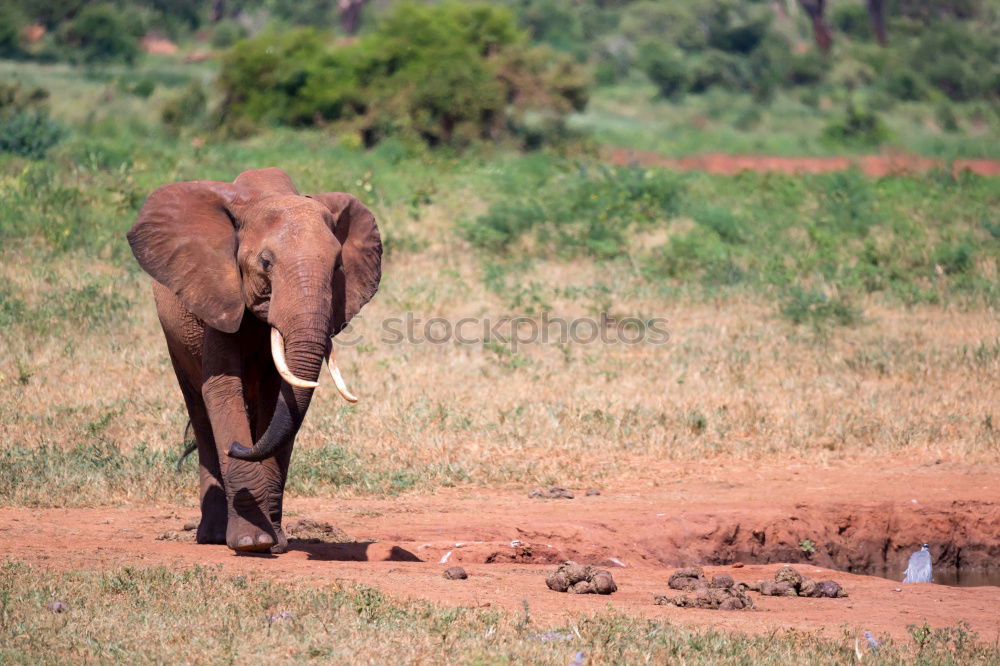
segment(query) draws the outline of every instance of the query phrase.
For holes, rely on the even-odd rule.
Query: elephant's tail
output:
[[[197,442],[192,436],[192,421],[189,419],[184,430],[183,441],[186,445],[184,450],[175,465],[175,469],[179,472],[182,465],[187,456],[196,450],[197,446]]]

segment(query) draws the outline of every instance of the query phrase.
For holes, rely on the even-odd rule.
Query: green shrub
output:
[[[67,130],[63,125],[49,117],[46,102],[49,93],[41,88],[34,88],[24,92],[18,84],[11,85],[0,83],[0,151],[36,159],[44,157],[48,150],[65,137]]]
[[[896,99],[907,101],[918,101],[926,98],[928,84],[922,76],[908,67],[902,66],[892,67],[882,74],[880,81],[882,89]]]
[[[642,69],[657,88],[660,95],[665,98],[673,98],[687,91],[690,86],[690,81],[682,54],[659,41],[651,41],[643,44],[639,51],[639,62]]]
[[[876,112],[861,108],[850,100],[844,114],[831,120],[823,130],[823,138],[833,143],[869,147],[877,146],[887,139],[888,133],[884,123]]]
[[[167,100],[161,110],[161,121],[169,128],[175,132],[194,124],[204,116],[207,105],[207,94],[200,82],[194,81],[186,87]]]
[[[21,36],[20,32],[26,20],[19,7],[9,0],[0,0],[0,57],[7,58],[18,56],[22,53]]]
[[[526,244],[528,254],[544,256],[568,256],[587,255],[608,258],[624,253],[628,230],[669,218],[676,213],[684,188],[679,176],[665,171],[636,168],[599,168],[566,172],[549,182],[533,196],[500,201],[475,220],[462,225],[463,234],[473,245],[494,253],[511,254],[520,243]]]
[[[732,253],[717,232],[704,226],[698,226],[683,233],[671,236],[665,248],[648,265],[652,274],[717,285],[734,283],[740,279],[740,273],[733,262]]]
[[[831,20],[835,27],[853,39],[865,41],[871,41],[874,36],[871,26],[871,22],[866,7],[860,3],[843,3],[833,7],[831,13]]]
[[[534,40],[544,43],[561,51],[579,53],[583,50],[587,33],[579,5],[573,6],[560,0],[536,0],[523,6],[518,13],[519,24],[528,30]]]
[[[274,16],[293,25],[306,26],[331,26],[335,24],[337,17],[335,10],[337,3],[330,0],[271,0],[266,4]]]
[[[979,96],[981,89],[981,81],[975,69],[975,64],[970,62],[955,54],[940,54],[928,60],[932,61],[924,69],[924,73],[928,81],[950,98],[954,100],[967,100]]]
[[[229,20],[225,20],[218,23],[212,33],[211,44],[214,48],[227,48],[239,41],[247,37],[247,31],[242,25],[234,21]]]
[[[69,60],[90,64],[117,62],[132,64],[140,53],[137,36],[129,31],[129,27],[119,10],[110,5],[87,5],[69,22],[62,24],[58,32],[58,40]]]
[[[496,139],[530,125],[531,113],[546,117],[547,133],[562,129],[562,118],[586,105],[589,79],[577,64],[544,48],[529,48],[509,12],[493,5],[449,2],[434,6],[403,2],[396,4],[378,27],[356,43],[335,48],[319,30],[306,29],[241,41],[226,55],[219,81],[224,94],[221,118],[229,125],[244,120],[292,125],[304,125],[332,121],[357,130],[368,147],[388,136],[397,135],[422,140],[429,144],[460,144],[479,139]]]
[[[722,241],[728,244],[740,244],[745,242],[750,234],[746,222],[727,208],[711,205],[707,205],[694,212],[692,216],[697,223],[715,232]]]
[[[944,130],[948,132],[954,132],[960,130],[958,117],[955,113],[953,106],[949,103],[943,102],[935,105],[935,119],[938,125]]]
[[[67,133],[63,125],[50,118],[45,110],[29,110],[16,112],[8,116],[0,116],[0,151],[37,159],[43,158],[51,147],[58,143]]]
[[[1000,45],[995,34],[972,22],[944,19],[928,21],[918,39],[910,40],[904,53],[905,60],[928,82],[953,100],[966,100],[995,97],[998,91],[990,85],[1000,71]]]
[[[124,92],[145,99],[149,98],[155,90],[157,85],[155,80],[148,76],[144,76],[135,80],[120,79],[118,87]]]
[[[281,34],[265,34],[255,39],[238,42],[224,57],[218,83],[224,94],[222,109],[224,121],[230,123],[239,119],[290,124],[299,124],[309,120],[311,114],[307,112],[304,118],[294,109],[295,104],[329,118],[342,111],[333,101],[343,96],[341,92],[355,89],[358,83],[331,67],[336,63],[324,62],[325,42],[321,33],[313,29],[302,29]],[[323,86],[314,79],[327,78],[330,85]],[[324,65],[331,70],[323,72]],[[310,74],[315,70],[322,74]]]
[[[816,328],[821,328],[833,324],[847,326],[857,323],[860,317],[859,311],[846,300],[838,295],[830,296],[818,290],[793,287],[786,296],[781,306],[781,314],[794,324],[809,324]]]
[[[946,275],[964,274],[970,271],[974,267],[975,247],[970,240],[963,240],[956,243],[940,243],[935,250],[933,258],[936,267],[940,267]]]
[[[707,15],[708,44],[726,53],[747,55],[756,50],[764,40],[770,26],[772,14],[768,8],[756,6],[752,3],[730,3],[720,2],[713,7]]]
[[[631,41],[620,35],[611,35],[602,41],[595,57],[594,72],[594,77],[597,82],[603,85],[613,84],[626,79],[637,60],[637,50]]]
[[[814,48],[801,53],[793,51],[789,52],[786,48],[784,55],[786,62],[783,78],[786,83],[795,86],[819,84],[824,78],[829,68],[829,62]]]

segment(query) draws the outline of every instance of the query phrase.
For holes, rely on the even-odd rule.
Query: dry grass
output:
[[[667,623],[632,618],[611,612],[577,617],[558,627],[535,622],[527,605],[517,614],[480,609],[447,608],[427,603],[397,601],[371,588],[357,586],[278,584],[200,567],[185,570],[116,568],[101,572],[81,571],[53,575],[10,560],[0,566],[0,660],[9,663],[286,663],[316,658],[331,663],[374,664],[398,663],[415,664],[567,664],[581,651],[587,663],[710,663],[731,662],[762,664],[816,663],[849,664],[855,659],[853,635],[833,640],[792,630],[760,637],[674,627]],[[923,647],[882,637],[878,663],[969,664],[997,663],[997,647],[978,643],[976,636],[961,626],[926,634]],[[56,600],[65,604],[65,611],[56,613],[47,607]]]
[[[556,482],[618,484],[653,481],[679,459],[808,460],[817,463],[897,455],[920,460],[995,460],[999,444],[995,398],[1000,389],[1000,325],[991,309],[955,310],[940,306],[890,307],[873,299],[863,305],[863,323],[834,329],[796,327],[781,319],[763,298],[734,291],[714,302],[664,298],[622,265],[548,262],[505,276],[506,288],[486,288],[477,256],[449,230],[460,197],[431,206],[419,221],[390,206],[378,212],[388,236],[409,238],[414,249],[392,253],[381,290],[363,314],[364,343],[341,350],[338,357],[350,384],[363,400],[349,407],[326,385],[318,393],[297,444],[292,491],[311,495],[428,490],[440,485],[519,485]],[[4,448],[30,458],[30,451],[47,446],[49,485],[8,477],[1,486],[5,503],[102,503],[153,499],[167,487],[194,501],[195,485],[190,464],[181,477],[169,469],[187,419],[161,337],[145,278],[80,254],[49,255],[16,247],[0,255],[0,274],[26,303],[57,301],[66,287],[94,284],[111,316],[70,307],[8,327],[0,346],[0,426]],[[386,344],[380,322],[409,311],[422,318],[497,317],[528,312],[538,303],[562,317],[610,314],[666,317],[671,337],[669,345],[528,344],[514,354],[487,345]],[[74,449],[99,451],[86,474],[75,470],[70,456],[56,453]],[[107,481],[124,466],[135,467],[124,481]],[[131,461],[111,460],[120,449]]]
[[[354,190],[372,204],[389,247],[382,288],[364,312],[365,343],[341,350],[337,358],[362,403],[349,407],[326,384],[319,390],[297,444],[289,491],[300,494],[344,494],[425,491],[444,485],[629,484],[655,482],[679,459],[807,460],[816,464],[899,455],[921,460],[995,461],[1000,441],[994,429],[1000,367],[1000,327],[995,314],[999,232],[989,216],[999,198],[989,179],[887,179],[874,185],[854,173],[828,178],[684,176],[682,183],[650,173],[619,172],[594,179],[600,165],[484,148],[462,157],[416,152],[388,141],[370,153],[347,149],[328,133],[283,131],[198,147],[162,132],[156,99],[142,103],[103,80],[76,77],[66,67],[15,66],[25,82],[51,88],[53,113],[77,131],[47,162],[2,161],[0,188],[8,204],[0,212],[0,501],[9,504],[99,504],[172,498],[195,502],[194,464],[172,472],[186,419],[145,280],[132,261],[122,236],[143,197],[163,182],[199,178],[230,179],[242,169],[280,163],[304,191]],[[671,336],[670,345],[523,345],[516,354],[494,345],[393,345],[383,342],[380,321],[410,312],[421,318],[499,317],[544,312],[557,316],[665,317]],[[522,203],[540,199],[553,214],[605,220],[595,233],[622,232],[621,260],[590,260],[586,225],[568,221],[566,248],[542,237],[548,226],[512,236],[500,252],[481,252],[464,241],[469,222],[501,201]],[[788,285],[810,287],[862,312],[850,326],[791,325],[774,302]],[[859,252],[835,252],[868,237],[855,226],[872,225],[875,294],[865,300]],[[636,187],[671,204],[630,221],[625,193]],[[693,220],[716,236],[674,248],[667,241],[693,232]],[[693,269],[670,275],[667,259],[686,250]],[[717,276],[700,269],[721,252],[733,262]],[[732,267],[745,271],[744,282],[725,282]],[[517,210],[493,217],[499,226],[518,218]],[[166,83],[180,73],[168,67],[156,73]],[[108,101],[92,109],[78,100],[99,97]],[[806,236],[786,246],[782,230]],[[574,208],[557,206],[568,187]],[[808,315],[809,298],[793,303]],[[719,233],[744,240],[726,245]]]

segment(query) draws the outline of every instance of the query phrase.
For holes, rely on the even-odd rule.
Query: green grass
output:
[[[268,131],[245,141],[208,140],[206,145],[173,135],[157,122],[161,96],[143,100],[116,87],[104,88],[99,76],[69,82],[65,66],[24,66],[23,80],[53,87],[53,116],[74,125],[74,132],[45,162],[0,155],[0,240],[12,244],[43,241],[24,249],[45,263],[50,252],[81,251],[134,274],[136,270],[123,236],[148,192],[164,182],[193,179],[229,180],[242,170],[279,164],[292,174],[302,191],[354,191],[381,216],[388,252],[416,252],[427,243],[410,225],[434,206],[453,216],[450,233],[511,265],[551,258],[625,262],[640,269],[635,283],[645,289],[715,296],[721,288],[751,289],[779,303],[795,299],[794,289],[855,295],[880,292],[902,303],[996,303],[996,265],[1000,255],[1000,184],[996,179],[942,174],[872,180],[852,171],[803,177],[746,173],[735,177],[671,173],[656,169],[605,168],[586,156],[574,159],[543,153],[521,155],[497,148],[457,155],[388,140],[369,153],[357,150],[350,141],[321,132]],[[0,283],[0,326],[15,316],[43,320],[45,308],[58,314],[58,303],[24,305],[25,295],[12,285]],[[82,119],[76,116],[79,104],[67,108],[67,94],[102,89],[102,101]],[[806,129],[777,116],[774,133],[764,126],[748,131],[756,137],[806,136]],[[642,103],[610,91],[616,102],[644,109]],[[645,148],[657,122],[642,120]],[[469,194],[489,208],[470,215]],[[730,107],[710,94],[698,103]],[[211,70],[195,68],[187,74],[195,79]],[[180,65],[162,65],[177,78]]]
[[[872,180],[855,171],[803,176],[746,173],[734,177],[669,173],[654,169],[630,168],[606,169],[553,161],[534,191],[512,182],[508,195],[462,227],[465,238],[488,254],[513,266],[536,260],[581,257],[630,262],[642,269],[637,282],[650,289],[700,289],[712,297],[725,288],[749,289],[783,302],[802,300],[802,294],[835,291],[857,295],[879,293],[903,304],[934,303],[994,304],[999,294],[995,278],[1000,252],[995,216],[1000,200],[1000,184],[994,179],[965,175],[955,178],[945,174]],[[501,264],[494,264],[486,280],[495,280]],[[854,322],[841,307],[840,323]]]
[[[124,662],[131,663],[284,663],[309,660],[338,663],[567,664],[581,651],[588,663],[652,663],[855,664],[853,636],[831,639],[789,631],[756,637],[719,631],[684,629],[663,621],[643,620],[608,611],[555,624],[535,621],[527,604],[520,613],[444,607],[429,603],[399,601],[370,587],[342,585],[291,585],[224,573],[221,568],[166,569],[122,567],[102,571],[73,571],[55,574],[9,560],[0,566],[0,660],[8,663]],[[883,636],[877,664],[990,664],[1000,659],[996,645],[987,645],[961,625],[951,628],[912,627],[913,640],[895,642]],[[62,601],[68,608],[59,614],[47,608],[51,602]]]
[[[881,98],[864,103],[878,110],[888,135],[879,146],[835,142],[824,138],[824,128],[846,114],[848,93],[834,90],[822,95],[810,90],[781,92],[771,102],[757,102],[750,94],[732,93],[714,89],[703,95],[689,96],[678,102],[659,99],[653,86],[637,77],[624,83],[595,90],[587,110],[571,119],[571,127],[593,137],[599,144],[653,151],[673,156],[694,155],[712,152],[793,156],[819,156],[857,154],[895,150],[944,159],[961,158],[1000,158],[1000,119],[995,106],[983,101],[961,103],[949,102],[947,108],[958,124],[952,131],[940,123],[940,106],[930,102],[893,102]]]
[[[78,443],[72,446],[44,445],[29,448],[7,445],[0,448],[0,505],[23,506],[104,506],[113,498],[153,501],[167,497],[192,505],[196,504],[197,452],[186,458],[178,470],[175,466],[183,447],[180,442],[181,432],[177,432],[177,446],[172,448],[149,446],[143,443],[123,452],[118,443],[102,435],[111,421],[135,406],[124,404],[87,423]],[[294,473],[289,477],[287,491],[297,496],[328,496],[343,492],[373,495],[394,495],[406,491],[464,484],[470,480],[470,473],[460,464],[385,464],[361,453],[332,444],[317,447],[300,447],[294,454]],[[25,368],[24,382],[30,381],[30,370]]]
[[[983,452],[996,444],[977,427],[986,408],[963,401],[962,429],[946,436],[933,424],[945,416],[931,409],[890,426],[899,436],[875,438],[859,425],[883,418],[860,399],[806,426],[773,405],[746,405],[736,418],[722,408],[728,394],[757,384],[760,394],[802,396],[804,386],[773,385],[767,371],[794,373],[802,358],[813,358],[816,344],[807,333],[833,326],[855,329],[850,340],[867,345],[868,309],[925,306],[983,312],[996,305],[1000,234],[1000,179],[940,174],[871,180],[854,171],[802,177],[747,173],[732,177],[602,165],[585,151],[518,153],[498,146],[454,154],[388,140],[369,152],[323,130],[266,132],[242,141],[174,136],[158,124],[160,90],[146,100],[58,66],[28,66],[24,75],[53,89],[53,115],[74,128],[45,161],[0,155],[0,240],[5,258],[0,273],[0,423],[11,433],[0,449],[0,502],[31,505],[94,504],[169,496],[195,502],[194,459],[178,475],[172,471],[185,419],[151,306],[147,283],[123,238],[145,196],[164,182],[198,179],[230,180],[242,170],[277,165],[288,171],[302,192],[337,190],[355,193],[375,211],[386,246],[385,280],[369,312],[378,317],[412,311],[424,316],[579,314],[648,318],[697,304],[728,304],[730,313],[751,307],[754,336],[734,343],[709,330],[694,344],[682,329],[669,356],[627,360],[613,350],[533,347],[526,353],[486,344],[458,365],[445,365],[422,349],[371,344],[348,351],[361,380],[373,382],[370,408],[312,409],[295,456],[288,490],[299,495],[394,493],[465,484],[593,483],[633,467],[608,470],[537,453],[556,445],[574,461],[584,461],[596,446],[660,459],[794,448],[806,455],[833,428],[851,451],[922,444]],[[641,381],[685,386],[664,404],[640,393],[610,407],[602,397],[608,385]],[[966,377],[954,348],[929,342],[919,353],[937,354],[958,387]],[[416,369],[454,393],[433,400],[406,381],[403,369]],[[764,362],[775,338],[798,356],[779,368]],[[480,396],[483,380],[513,388],[499,404]],[[689,377],[689,370],[707,362],[718,368],[721,385]],[[869,367],[825,369],[849,384]],[[86,100],[104,95],[83,117],[71,100],[78,92]],[[733,443],[727,434],[743,430],[760,434],[753,444]],[[585,387],[596,377],[602,384],[568,401],[563,387]],[[766,413],[775,430],[760,428],[757,413]],[[894,345],[906,334],[896,331],[885,342]],[[908,358],[906,366],[923,368],[926,361]],[[768,316],[793,324],[776,329]]]
[[[186,418],[151,305],[147,282],[123,239],[146,195],[165,182],[199,179],[231,180],[242,170],[280,165],[304,192],[339,190],[355,193],[376,213],[387,251],[381,293],[365,311],[373,320],[410,311],[426,316],[579,315],[668,316],[672,343],[664,349],[534,345],[517,352],[493,343],[473,348],[383,345],[374,339],[337,357],[365,396],[355,408],[320,390],[296,445],[288,487],[290,496],[391,495],[454,486],[645,484],[676,460],[862,460],[905,454],[914,460],[993,461],[1000,441],[993,424],[1000,349],[990,314],[998,304],[1000,180],[943,174],[871,180],[853,172],[800,177],[749,173],[734,177],[601,166],[586,143],[556,152],[519,153],[492,145],[461,153],[429,150],[390,139],[366,153],[354,138],[323,131],[270,130],[237,142],[186,128],[176,135],[158,122],[163,104],[192,81],[210,84],[212,65],[148,59],[142,69],[81,70],[66,66],[0,62],[0,75],[52,90],[51,115],[71,129],[44,161],[0,154],[0,506],[89,506],[172,501],[197,507],[196,458],[174,470]],[[0,661],[15,663],[117,661],[455,663],[567,663],[582,650],[590,663],[853,663],[853,636],[830,640],[789,632],[760,637],[701,631],[608,613],[552,625],[516,614],[401,602],[366,587],[290,586],[208,570],[120,569],[53,573],[9,562],[0,569]],[[682,154],[716,151],[819,155],[856,151],[822,141],[823,128],[844,108],[782,94],[762,108],[744,97],[714,93],[675,105],[653,100],[648,86],[630,84],[597,91],[594,103],[575,123],[597,142]],[[927,129],[927,105],[899,104],[885,115],[890,145],[930,156],[999,156],[995,115],[955,104],[956,132]],[[878,663],[998,663],[997,647],[978,644],[963,627],[934,631],[920,627],[911,642],[887,642]],[[532,638],[549,630],[572,636],[548,643]],[[55,598],[70,605],[63,615],[45,609]],[[838,336],[814,335],[840,325]]]

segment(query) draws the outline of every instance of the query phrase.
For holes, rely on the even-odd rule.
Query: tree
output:
[[[121,16],[121,12],[111,5],[91,5],[86,7],[71,21],[60,26],[59,39],[62,45],[72,50],[74,58],[87,63],[102,63],[121,61],[129,64],[133,63],[140,53],[137,36],[130,33],[127,25]]]
[[[822,51],[828,52],[832,45],[832,35],[830,29],[825,20],[824,14],[825,6],[825,0],[799,0],[800,4],[810,17],[812,22],[814,35],[817,44]]]
[[[887,40],[885,23],[884,0],[867,0],[867,6],[872,28],[878,42],[882,46],[886,46]]]
[[[341,25],[344,32],[349,35],[356,34],[360,26],[362,11],[368,0],[338,0],[338,6]]]

